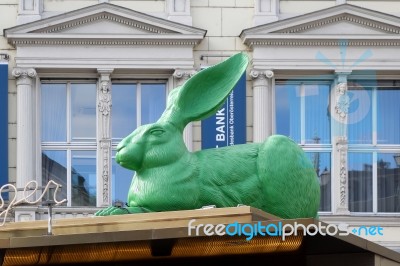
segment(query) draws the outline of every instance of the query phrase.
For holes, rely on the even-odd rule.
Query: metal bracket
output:
[[[0,53],[0,60],[9,61],[10,57],[8,54],[4,53]]]

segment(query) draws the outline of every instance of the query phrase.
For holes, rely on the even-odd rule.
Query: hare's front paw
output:
[[[118,207],[111,206],[104,209],[98,211],[93,215],[97,216],[101,216],[118,215],[127,214],[130,212],[127,209]]]
[[[116,215],[129,214],[140,213],[151,212],[148,209],[140,207],[117,207],[111,206],[104,209],[98,211],[93,215],[98,216],[105,216]]]

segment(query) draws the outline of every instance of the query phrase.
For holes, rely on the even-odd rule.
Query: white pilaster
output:
[[[273,71],[269,70],[259,70],[253,69],[250,73],[253,80],[253,142],[263,142],[266,138],[272,134],[272,117],[273,113],[272,106],[272,92],[274,84],[274,75]]]
[[[190,0],[167,0],[166,3],[167,7],[168,19],[169,20],[181,23],[190,26],[192,26],[192,17],[190,13]]]
[[[336,75],[335,85],[331,93],[334,103],[331,108],[332,126],[332,141],[334,145],[332,152],[332,154],[334,165],[332,166],[333,174],[332,173],[333,194],[334,204],[333,209],[335,214],[342,215],[350,215],[348,204],[349,195],[348,186],[348,176],[347,153],[348,148],[347,135],[347,123],[348,117],[347,117],[350,100],[347,91],[347,77],[351,72],[336,72],[337,76]]]
[[[33,115],[34,111],[33,106],[33,85],[35,84],[36,72],[33,68],[26,69],[22,68],[13,68],[12,75],[16,78],[17,92],[17,173],[16,188],[23,188],[30,180],[36,179],[35,175],[34,158],[35,145],[34,144],[34,133]]]
[[[183,85],[186,81],[196,73],[196,71],[192,69],[177,69],[173,74],[174,79],[175,87],[176,88]],[[194,124],[190,123],[185,127],[183,134],[183,138],[186,145],[189,151],[193,151],[193,125]]]
[[[111,83],[110,76],[113,70],[114,69],[98,69],[98,73],[100,74],[97,95],[97,104],[98,108],[97,115],[97,137],[98,141],[97,158],[97,175],[102,177],[97,179],[97,206],[100,207],[109,206],[112,204],[111,199],[111,166],[112,162],[111,160],[112,152],[111,125],[110,121],[111,117],[111,108],[112,104],[111,93]]]
[[[254,0],[255,2],[254,8],[255,12],[254,17],[254,26],[256,26],[279,20],[278,19],[279,9],[279,0]]]
[[[43,11],[43,0],[19,0],[19,6],[18,10],[17,23],[18,25],[27,23],[41,19],[41,15]]]

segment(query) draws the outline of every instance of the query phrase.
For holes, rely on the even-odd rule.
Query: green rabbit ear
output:
[[[190,122],[204,119],[217,112],[220,107],[247,68],[248,58],[245,54],[239,53],[216,65],[203,70],[199,72],[188,80],[180,87],[173,90],[169,96],[167,107],[160,120],[164,121],[168,121],[183,129]]]

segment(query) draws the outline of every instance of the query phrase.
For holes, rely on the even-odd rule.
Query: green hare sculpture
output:
[[[270,136],[264,143],[245,144],[193,152],[188,151],[183,140],[183,130],[189,122],[204,119],[217,112],[220,107],[246,69],[248,62],[247,56],[239,53],[219,64],[201,71],[170,93],[166,109],[159,120],[153,124],[144,125],[139,127],[118,144],[116,160],[121,166],[136,171],[129,190],[127,208],[109,207],[99,211],[94,215],[101,216],[131,213],[153,212],[196,209],[208,205],[219,207],[233,207],[241,204],[255,207],[282,218],[316,217],[320,199],[320,188],[316,173],[310,161],[300,147],[287,137],[279,135]]]

